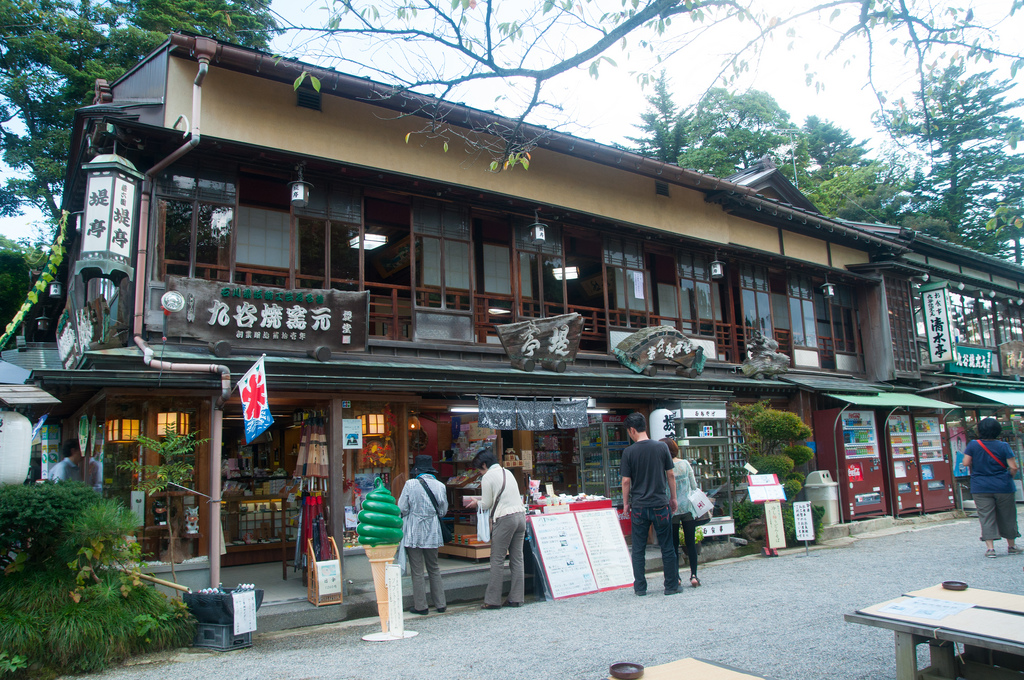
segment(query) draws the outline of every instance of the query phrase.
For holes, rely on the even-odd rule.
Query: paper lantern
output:
[[[0,484],[22,484],[28,476],[31,452],[32,425],[28,418],[16,412],[5,411],[0,413]]]
[[[136,419],[119,419],[117,420],[109,420],[106,424],[106,441],[110,443],[130,443],[136,441],[140,433],[140,421]]]
[[[126,277],[131,280],[134,275],[132,246],[138,226],[136,199],[142,176],[130,161],[116,154],[105,154],[82,166],[87,174],[84,212],[81,225],[81,255],[75,266],[75,274],[81,274],[84,280],[101,277],[110,279],[116,283]]]

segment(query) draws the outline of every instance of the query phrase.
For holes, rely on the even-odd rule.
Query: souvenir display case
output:
[[[580,474],[582,481],[580,491],[589,495],[602,495],[612,499],[614,506],[622,506],[622,496],[620,467],[623,450],[631,443],[628,437],[624,423],[625,416],[617,415],[593,415],[588,426],[579,430],[579,448]]]
[[[298,531],[299,505],[287,495],[247,496],[235,496],[225,495],[222,516],[226,553],[222,559],[223,566],[257,563],[279,559],[283,540],[287,546],[294,546]]]
[[[574,430],[552,430],[533,433],[533,478],[541,482],[542,487],[547,483],[551,483],[556,493],[575,494],[580,492],[579,476],[580,458],[576,446],[576,434]]]
[[[732,519],[733,499],[730,475],[733,464],[730,452],[726,402],[682,402],[680,406],[680,418],[676,421],[675,438],[683,457],[691,463],[698,487],[708,495],[715,503],[714,519],[704,527],[704,536],[734,534]]]

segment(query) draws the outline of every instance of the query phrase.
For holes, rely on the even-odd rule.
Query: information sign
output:
[[[795,525],[797,540],[804,541],[813,541],[815,538],[811,505],[808,500],[803,502],[795,502],[793,505]]]
[[[256,619],[256,603],[254,590],[249,590],[245,591],[232,593],[232,600],[234,616],[233,625],[233,634],[237,636],[257,630]]]
[[[771,549],[780,549],[786,547],[785,534],[781,504],[779,501],[770,501],[765,503],[765,511],[767,542]]]

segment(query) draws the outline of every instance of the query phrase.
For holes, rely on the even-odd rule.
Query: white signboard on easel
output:
[[[811,505],[809,501],[794,502],[793,506],[796,535],[797,540],[802,541],[813,541],[815,538]]]
[[[634,579],[631,560],[619,522],[614,511],[610,510],[574,512],[595,577],[597,588],[601,590],[632,585]]]

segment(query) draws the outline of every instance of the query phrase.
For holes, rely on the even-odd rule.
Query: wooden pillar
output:
[[[344,497],[345,463],[345,453],[343,447],[342,422],[343,418],[342,399],[332,397],[329,408],[328,464],[329,468],[329,484],[328,497],[330,508],[328,516],[328,531],[338,544],[341,555],[342,584],[343,594],[347,594],[345,586],[345,566],[343,542],[343,536],[345,528],[345,501]]]

